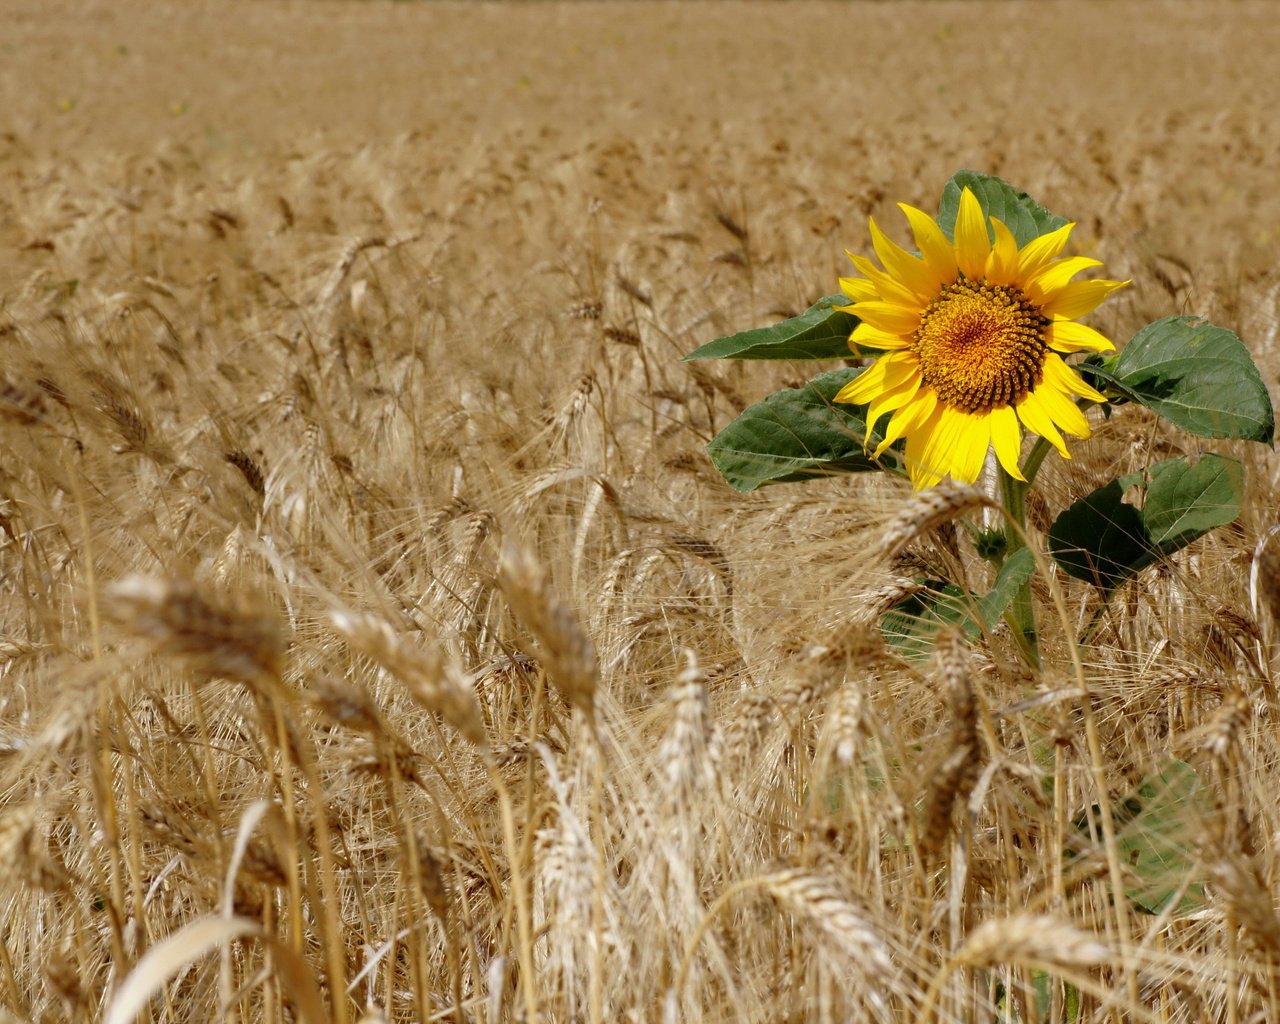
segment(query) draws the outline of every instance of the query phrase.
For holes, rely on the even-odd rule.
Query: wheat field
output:
[[[163,3],[6,0],[0,71],[0,996],[1,1021],[904,1022],[1280,1021],[1279,539],[1280,462],[1266,446],[1201,441],[1126,405],[1043,471],[1029,516],[1037,545],[1056,511],[1123,472],[1210,449],[1244,460],[1249,499],[1239,518],[1131,582],[1104,610],[1090,587],[1058,574],[1037,584],[1044,668],[1026,671],[1003,630],[971,643],[946,631],[931,662],[907,662],[883,643],[877,617],[925,576],[988,578],[957,520],[981,516],[868,474],[734,493],[718,476],[703,446],[744,407],[831,364],[680,362],[698,344],[794,314],[835,289],[845,250],[868,252],[867,215],[903,239],[897,200],[934,210],[943,181],[962,166],[1000,174],[1078,224],[1072,247],[1134,283],[1091,321],[1118,342],[1169,313],[1197,313],[1240,334],[1275,395],[1280,375],[1280,19],[1271,3],[405,3],[310,0]],[[1196,784],[1159,825],[1171,898],[1155,908],[1129,890],[1150,878],[1133,793],[1173,764]]]

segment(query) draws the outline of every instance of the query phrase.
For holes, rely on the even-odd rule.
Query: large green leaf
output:
[[[1112,808],[1120,857],[1127,870],[1125,894],[1139,908],[1154,915],[1161,912],[1178,896],[1176,912],[1185,914],[1201,909],[1205,904],[1204,883],[1194,872],[1197,862],[1195,850],[1203,828],[1202,784],[1194,768],[1183,761],[1171,759],[1147,777],[1120,803]],[[1090,811],[1077,816],[1073,823],[1079,833],[1075,855],[1089,852],[1100,859],[1102,838],[1097,804]]]
[[[1125,396],[1145,405],[1184,429],[1203,437],[1244,439],[1270,443],[1274,440],[1274,413],[1270,395],[1246,347],[1232,331],[1189,317],[1167,317],[1142,329],[1117,356],[1102,363],[1103,375]]]
[[[833,307],[849,305],[853,301],[843,294],[824,296],[801,315],[768,327],[745,331],[709,342],[683,358],[687,360],[722,358],[781,360],[799,360],[847,358],[853,356],[847,340],[859,321],[857,317]]]
[[[1148,541],[1140,510],[1123,501],[1125,488],[1119,479],[1094,491],[1062,512],[1053,523],[1048,536],[1049,550],[1054,559],[1068,574],[1091,583],[1105,591],[1112,590],[1130,576],[1155,561],[1157,556]]]
[[[1067,223],[1067,219],[1053,214],[1040,205],[1026,193],[1018,190],[1001,178],[970,170],[960,170],[944,186],[940,205],[938,222],[948,237],[953,237],[955,224],[963,189],[967,187],[973,192],[987,215],[999,219],[1009,228],[1020,246]]]
[[[1184,547],[1213,528],[1232,522],[1238,516],[1243,492],[1243,469],[1237,461],[1206,453],[1194,466],[1183,459],[1169,460],[1152,466],[1146,473],[1129,474],[1101,487],[1060,514],[1048,533],[1049,552],[1068,574],[1094,584],[1106,593],[1146,567]],[[1141,509],[1124,501],[1124,494],[1135,486],[1147,492]]]
[[[1153,466],[1142,515],[1151,541],[1162,555],[1173,553],[1214,528],[1233,522],[1238,515],[1243,492],[1243,470],[1240,462],[1207,453],[1194,466],[1179,458]]]
[[[1011,555],[1000,568],[991,592],[980,598],[968,597],[957,585],[927,580],[930,589],[900,602],[881,618],[881,629],[887,643],[906,659],[915,662],[925,661],[931,656],[937,634],[946,625],[960,625],[970,638],[994,626],[1009,607],[1020,589],[1035,572],[1035,559],[1030,549],[1022,548]]]
[[[866,406],[834,403],[834,396],[862,370],[856,367],[823,373],[800,388],[782,390],[749,407],[710,442],[706,450],[727,482],[738,491],[752,491],[766,484],[787,482],[838,473],[868,471],[894,464],[895,455],[887,455],[879,462],[872,460],[865,450],[879,440],[874,436],[864,448]]]

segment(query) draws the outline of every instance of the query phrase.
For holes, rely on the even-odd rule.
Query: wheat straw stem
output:
[[[348,1003],[346,992],[345,958],[341,940],[340,904],[331,842],[332,838],[328,816],[329,812],[320,778],[313,760],[306,749],[299,749],[299,765],[307,784],[307,795],[312,807],[312,817],[315,822],[316,836],[315,840],[320,860],[320,882],[323,907],[320,916],[324,923],[324,941],[329,979],[329,991],[338,1024],[348,1024]],[[289,757],[281,702],[274,694],[271,699],[278,733],[286,745],[282,747],[282,755],[287,761]]]
[[[290,847],[295,850],[300,848],[301,831],[298,822],[296,793],[293,787],[289,737],[281,709],[273,694],[270,700],[270,718],[264,712],[262,725],[265,733],[276,744],[281,760],[281,770],[277,773],[275,766],[270,764],[269,770],[274,785],[279,787],[282,796],[286,823],[288,828]],[[289,858],[287,870],[289,887],[289,908],[293,950],[300,955],[304,953],[305,933],[304,925],[302,881],[299,873],[298,858]]]
[[[123,870],[119,837],[118,810],[115,803],[110,744],[104,743],[99,745],[98,758],[92,759],[95,796],[100,806],[108,848],[109,884],[112,912],[107,915],[110,923],[109,934],[113,961],[117,966],[114,978],[127,977],[129,961],[126,957],[119,912],[123,905]],[[80,478],[75,474],[70,474],[84,548],[81,560],[88,589],[87,594],[94,661],[102,659],[101,626],[96,584],[95,558],[85,496]],[[109,713],[111,696],[108,676],[104,673],[97,679],[96,698],[99,736],[111,736]]]
[[[704,913],[693,935],[687,944],[672,990],[678,1000],[683,989],[696,952],[706,934],[719,914],[730,901],[739,894],[753,890],[767,888],[771,878],[766,875],[749,878],[733,884],[722,893]]]
[[[399,823],[411,880],[409,895],[413,918],[423,916],[429,904],[422,887],[421,864],[418,844],[409,815],[402,812],[397,789],[403,781],[398,760],[393,753],[388,759],[389,779],[384,788],[393,820]],[[460,1020],[462,1002],[461,985],[461,968],[454,939],[454,914],[439,915],[445,939],[444,944],[456,1019]],[[415,928],[407,935],[412,944],[410,951],[413,965],[416,1006],[428,1005],[423,1000],[429,999],[430,988],[425,975],[425,952],[421,947],[421,929]],[[424,787],[449,860],[453,862],[452,832],[447,818],[433,792]],[[389,974],[388,992],[394,992],[393,974]],[[353,980],[348,990],[355,985]]]
[[[273,806],[267,799],[260,799],[253,802],[242,814],[226,870],[222,893],[222,917],[229,922],[234,916],[234,897],[235,881],[253,833],[258,824]],[[222,944],[219,954],[219,980],[221,1005],[224,1013],[228,1012],[234,997],[233,957],[231,944]]]
[[[1228,900],[1228,905],[1225,909],[1223,924],[1227,946],[1226,951],[1225,978],[1226,992],[1227,1024],[1239,1024],[1239,1006],[1237,972],[1238,952],[1238,923],[1234,909]]]
[[[127,844],[127,861],[129,869],[130,886],[134,919],[140,922],[145,921],[145,895],[143,883],[144,873],[142,843],[135,841]],[[134,771],[124,771],[123,776],[127,814],[130,828],[136,836],[139,822],[138,773]],[[140,943],[144,947],[148,940],[145,931]]]
[[[349,1016],[345,990],[345,960],[341,949],[336,878],[330,845],[331,834],[319,776],[305,749],[298,748],[300,762],[295,764],[293,754],[294,748],[285,718],[279,676],[263,673],[258,680],[263,692],[257,703],[264,733],[276,746],[281,761],[280,770],[267,758],[267,769],[274,785],[281,793],[291,849],[303,847],[303,832],[299,827],[297,794],[292,780],[295,767],[303,774],[316,823],[316,843],[320,859],[320,897],[308,883],[306,896],[321,924],[332,1006],[337,1024],[346,1024]],[[303,913],[303,880],[300,876],[297,858],[289,858],[286,868],[289,893],[289,910],[293,951],[304,956],[306,935]]]
[[[596,877],[593,889],[592,912],[592,924],[595,940],[592,945],[592,971],[590,980],[589,1005],[591,1024],[603,1024],[603,991],[605,967],[603,959],[605,946],[605,923],[604,901],[607,835],[603,815],[603,749],[597,734],[597,723],[595,717],[584,717],[584,727],[587,732],[586,742],[593,761],[590,798],[593,829]]]
[[[515,905],[518,942],[517,952],[520,965],[520,985],[524,998],[526,1020],[534,1024],[540,1020],[535,982],[536,975],[533,957],[533,931],[526,883],[521,862],[521,850],[517,840],[513,807],[510,794],[491,752],[487,748],[484,752],[484,762],[499,801],[511,878],[512,899]]]
[[[1063,743],[1059,742],[1055,744],[1054,757],[1053,798],[1054,828],[1054,845],[1052,867],[1054,889],[1051,906],[1055,910],[1061,909],[1066,891],[1064,878],[1067,826],[1066,749]]]
[[[1272,670],[1272,659],[1265,640],[1268,636],[1274,640],[1280,636],[1280,549],[1280,539],[1275,544],[1269,543],[1280,535],[1280,525],[1269,527],[1255,548],[1250,574],[1250,601],[1255,619],[1259,626],[1259,634],[1255,639],[1255,655],[1259,668],[1259,673],[1266,685],[1268,698],[1274,706],[1276,696]],[[1262,624],[1263,618],[1259,604],[1264,605],[1270,613],[1271,629],[1270,633]]]
[[[1131,1005],[1138,1005],[1140,992],[1136,968],[1132,961],[1130,946],[1131,935],[1124,892],[1124,876],[1106,782],[1106,765],[1089,686],[1061,588],[1051,573],[1046,558],[1030,544],[1024,525],[1006,516],[1006,523],[1019,537],[1022,544],[1031,550],[1036,562],[1037,572],[1046,579],[1062,633],[1066,637],[1074,675],[1080,695],[1079,704],[1084,722],[1091,778],[1098,798],[1099,814],[1107,860],[1120,957],[1125,975],[1127,992]],[[1055,784],[1055,797],[1061,806],[1061,794]],[[1117,1015],[1117,1024],[1123,1024]]]
[[[473,834],[480,834],[480,825],[475,819],[469,803],[453,783],[453,779],[461,777],[462,770],[453,760],[453,747],[448,744],[441,724],[433,716],[429,721],[437,746],[450,761],[449,772],[441,771],[434,759],[430,759],[431,765],[456,801]],[[428,787],[422,786],[450,863],[457,865],[452,829],[449,818],[434,792]],[[410,816],[401,812],[394,786],[388,786],[388,794],[395,818],[404,825],[405,842],[409,844],[413,865],[418,863],[415,838],[410,827]],[[476,851],[489,877],[499,878],[497,866],[493,863],[488,845],[483,843]],[[468,934],[476,933],[470,905],[466,899],[456,900]],[[478,960],[475,945],[469,942],[465,946],[470,957],[474,976],[479,977],[485,973]],[[461,965],[457,964],[457,984],[453,985],[457,1013],[461,1014]],[[397,784],[404,781],[400,776],[397,760],[393,757],[389,762],[393,781]],[[415,890],[421,889],[415,873]],[[392,991],[395,986],[389,982],[387,990]]]

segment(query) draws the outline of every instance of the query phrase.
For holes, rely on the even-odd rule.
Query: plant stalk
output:
[[[1006,521],[1005,531],[1007,543],[1005,557],[1010,557],[1026,545],[1026,493],[1044,455],[1036,446],[1028,457],[1027,465],[1030,472],[1024,471],[1028,482],[1017,481],[1001,467],[999,471],[1000,495]],[[1031,582],[1029,578],[1019,589],[1006,615],[1008,621],[1020,650],[1030,667],[1037,670],[1041,667],[1038,644],[1038,635],[1031,592]]]

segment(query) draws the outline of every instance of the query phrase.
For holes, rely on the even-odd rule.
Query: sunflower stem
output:
[[[1026,493],[1044,455],[1037,444],[1028,457],[1025,472],[1027,482],[1017,480],[1000,467],[999,474],[1001,500],[1006,518],[1006,559],[1026,545]],[[1038,670],[1040,666],[1037,630],[1031,592],[1031,580],[1021,586],[1008,611],[1007,618],[1022,654],[1032,668]]]
[[[1037,437],[1033,446],[1021,469],[1023,474],[1026,479],[1026,483],[1020,485],[1023,490],[1025,499],[1025,492],[1034,481],[1041,465],[1051,447],[1051,443],[1043,437]],[[1012,481],[1015,485],[1019,481]],[[1003,468],[1000,474],[1004,475]]]

